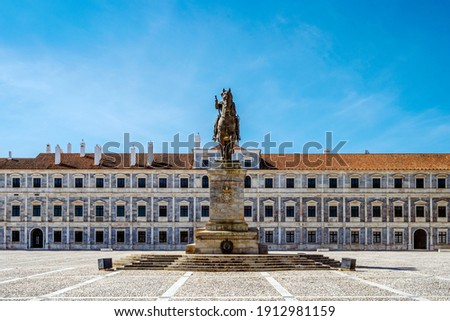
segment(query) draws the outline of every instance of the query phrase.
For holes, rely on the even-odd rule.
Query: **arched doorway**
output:
[[[41,229],[37,228],[36,228],[31,231],[30,240],[30,247],[33,248],[43,248],[44,239],[43,238],[43,233]]]
[[[414,249],[427,249],[427,234],[425,230],[421,229],[417,229],[414,233]]]

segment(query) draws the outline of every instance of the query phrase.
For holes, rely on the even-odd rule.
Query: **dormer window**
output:
[[[205,168],[208,168],[209,166],[209,159],[205,158],[206,159],[202,159],[202,164],[201,166]]]
[[[244,162],[244,167],[247,168],[251,168],[252,166],[252,160],[250,159],[245,159]]]

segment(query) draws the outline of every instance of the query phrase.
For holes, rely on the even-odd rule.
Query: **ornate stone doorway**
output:
[[[33,248],[43,248],[44,239],[43,238],[43,233],[41,229],[37,228],[36,228],[32,230],[30,236],[30,247]]]
[[[414,233],[414,249],[427,249],[427,234],[425,230],[421,229],[417,229]]]

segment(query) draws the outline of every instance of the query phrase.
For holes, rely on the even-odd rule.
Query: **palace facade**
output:
[[[85,153],[83,142],[79,153],[65,153],[57,146],[55,153],[48,151],[33,158],[0,158],[0,249],[26,249],[37,248],[61,250],[96,250],[106,248],[121,250],[184,250],[186,244],[193,242],[195,228],[204,226],[209,217],[209,186],[208,169],[220,155],[217,150],[203,150],[197,145],[190,154],[155,154],[150,143],[148,153],[136,153],[134,147],[126,154],[103,154],[100,147],[96,146],[94,154]],[[249,225],[260,230],[260,242],[268,245],[269,250],[314,250],[320,248],[335,250],[404,250],[449,248],[450,220],[450,154],[261,154],[259,150],[246,150],[237,148],[233,156],[246,169],[244,216]]]

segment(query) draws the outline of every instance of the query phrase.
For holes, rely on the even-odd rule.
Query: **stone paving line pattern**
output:
[[[450,252],[329,252],[325,255],[339,260],[343,257],[357,258],[357,272],[315,270],[314,271],[244,272],[218,272],[164,271],[160,270],[146,271],[98,271],[97,259],[109,257],[115,260],[137,252],[61,251],[0,251],[0,300],[7,301],[42,300],[126,300],[170,301],[211,300],[286,301],[329,300],[333,301],[368,300],[372,301],[387,300],[395,301],[410,300],[450,301]]]

